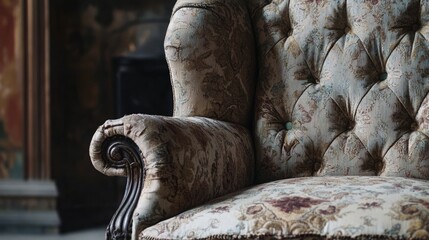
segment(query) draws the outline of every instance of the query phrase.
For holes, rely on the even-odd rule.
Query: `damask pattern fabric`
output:
[[[429,27],[429,2],[413,0],[399,1],[376,0],[372,1],[320,0],[299,1],[295,0],[251,0],[249,6],[257,40],[259,71],[256,105],[256,125],[255,129],[257,162],[257,177],[259,182],[291,177],[337,175],[369,175],[410,177],[429,179],[429,77]]]
[[[420,180],[397,177],[376,177],[355,176],[351,177],[312,177],[281,180],[263,184],[229,195],[210,203],[183,213],[175,217],[157,224],[144,230],[139,239],[239,239],[243,238],[260,239],[305,239],[324,239],[328,238],[341,239],[429,239],[429,182],[425,180]]]
[[[251,24],[244,1],[238,0],[210,0],[206,1],[192,0],[179,0],[176,4],[167,32],[165,42],[165,51],[172,81],[175,109],[174,116],[201,116],[250,126],[254,99],[254,82],[256,75],[254,45],[254,41]]]
[[[96,168],[107,175],[126,176],[125,169],[119,169],[111,168],[102,158],[100,150],[105,139],[119,135],[125,136],[134,141],[141,151],[144,167],[144,179],[143,188],[133,218],[133,233],[138,234],[142,229],[159,221],[177,214],[214,198],[242,188],[251,184],[253,173],[253,154],[251,137],[247,129],[238,125],[205,118],[192,117],[186,118],[177,118],[143,115],[129,115],[117,120],[108,121],[99,128],[93,139],[91,147],[91,158]]]
[[[224,238],[353,239],[429,239],[429,1],[406,0],[402,1],[370,0],[178,0],[165,39],[165,51],[171,74],[175,105],[174,118],[138,115],[107,122],[95,135],[91,152],[94,166],[107,175],[126,175],[125,169],[112,169],[105,165],[98,150],[105,139],[117,135],[127,136],[139,146],[145,163],[145,183],[133,220],[133,237],[144,239],[220,239]],[[258,182],[264,183],[184,212],[209,200],[251,184],[253,172]],[[252,111],[254,111],[254,131],[252,137],[247,128],[252,125]],[[169,217],[173,217],[155,225],[149,226]]]

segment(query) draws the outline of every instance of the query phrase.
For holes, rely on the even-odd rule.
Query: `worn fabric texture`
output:
[[[144,228],[157,222],[177,214],[214,198],[248,186],[252,182],[253,168],[253,158],[252,141],[248,130],[238,125],[200,117],[177,118],[142,115],[130,115],[117,120],[108,121],[98,129],[93,145],[94,150],[92,158],[94,166],[101,171],[108,175],[123,175],[127,173],[122,169],[110,169],[100,156],[95,155],[100,147],[104,139],[118,135],[126,136],[135,142],[141,151],[144,167],[144,180],[143,187],[133,219],[133,231],[136,235]]]
[[[321,0],[295,1],[291,0],[252,0],[248,6],[257,38],[259,76],[257,89],[255,130],[257,159],[257,177],[259,182],[291,177],[335,175],[369,175],[411,177],[429,179],[429,99],[428,95],[429,81],[429,27],[429,2],[413,0],[396,1],[378,0],[371,1]]]
[[[206,1],[188,0],[180,0],[176,3],[166,35],[164,46],[172,82],[174,98],[174,116],[204,116],[224,121],[242,124],[250,127],[254,97],[255,63],[254,40],[251,25],[244,0],[210,0]]]
[[[225,197],[186,212],[148,228],[143,231],[140,239],[256,239],[313,239],[429,239],[429,182],[425,180],[408,179],[400,177],[357,176],[347,177],[307,177],[274,181],[253,187]]]
[[[165,52],[171,75],[175,105],[174,118],[135,115],[108,122],[96,133],[95,144],[99,143],[106,137],[118,134],[131,138],[141,150],[145,163],[145,181],[133,222],[133,233],[142,239],[223,238],[360,239],[429,239],[429,5],[429,1],[344,0],[178,0],[165,38]],[[264,183],[185,212],[181,212],[216,197],[249,185],[254,172],[257,183]],[[125,175],[124,169],[109,169],[98,160],[98,151],[93,151],[94,166],[109,175]],[[177,216],[149,227],[153,223],[177,214]]]

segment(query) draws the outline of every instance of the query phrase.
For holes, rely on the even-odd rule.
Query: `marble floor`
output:
[[[0,240],[103,240],[104,236],[105,228],[96,228],[98,229],[81,230],[83,231],[74,232],[63,234],[53,235],[55,234],[47,235],[40,235],[18,234],[4,234],[0,233]]]

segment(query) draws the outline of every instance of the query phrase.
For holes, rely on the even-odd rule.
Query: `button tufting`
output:
[[[383,72],[379,74],[379,80],[382,81],[386,80],[388,76],[387,72]]]
[[[287,34],[288,36],[292,36],[293,34],[293,29],[290,29]]]
[[[376,175],[380,175],[382,170],[383,170],[384,166],[383,160],[380,158],[381,159],[377,159],[374,165],[376,173],[378,174]]]
[[[348,26],[347,25],[344,29],[344,32],[347,33],[351,31],[351,28]]]
[[[414,121],[414,122],[411,123],[410,128],[412,131],[417,131],[419,128],[419,124],[418,123]]]
[[[416,32],[417,31],[421,28],[420,24],[415,24],[413,25],[412,26],[412,31]]]
[[[291,130],[293,128],[293,124],[291,122],[287,122],[285,125],[286,130]]]
[[[353,120],[349,120],[347,127],[348,130],[350,130],[354,129],[355,125],[355,122]]]
[[[314,164],[314,169],[313,170],[314,172],[318,172],[321,167],[321,163],[318,161],[317,160]]]
[[[311,75],[309,75],[308,78],[308,82],[311,83],[318,84],[320,82],[319,79],[315,78]]]

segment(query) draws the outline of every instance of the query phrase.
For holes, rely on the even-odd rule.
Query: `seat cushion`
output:
[[[328,238],[343,239],[353,238],[364,239],[374,238],[381,239],[429,239],[429,181],[396,177],[376,177],[348,176],[346,177],[311,177],[280,180],[259,185],[221,198],[202,206],[183,213],[146,229],[140,235],[140,239],[219,239],[256,238],[261,239],[283,238],[301,239],[305,237],[312,239]]]

